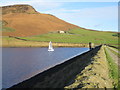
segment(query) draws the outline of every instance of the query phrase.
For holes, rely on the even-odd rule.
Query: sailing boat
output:
[[[50,40],[49,44],[48,51],[54,51],[53,47],[52,46],[52,42]]]

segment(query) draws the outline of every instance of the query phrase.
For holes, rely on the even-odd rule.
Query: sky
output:
[[[118,31],[118,0],[3,0],[0,2],[0,6],[12,5],[17,4],[28,4],[34,7],[38,12],[43,13],[55,15],[57,17],[68,22],[79,26],[84,28],[97,30],[102,31]]]

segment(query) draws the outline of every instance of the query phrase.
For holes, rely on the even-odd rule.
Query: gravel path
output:
[[[117,62],[120,62],[120,61],[117,60],[120,60],[120,58],[117,58],[119,57],[110,50],[111,49],[118,53],[118,51],[110,47],[108,47],[106,48],[108,52],[117,65],[119,65],[120,68],[120,63]]]
[[[110,49],[120,54],[120,50],[119,52],[117,49],[110,47],[109,46]]]

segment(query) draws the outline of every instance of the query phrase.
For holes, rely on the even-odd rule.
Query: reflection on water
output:
[[[69,58],[74,56],[75,55],[80,54],[88,50],[88,48],[55,48],[55,51],[53,52],[49,52],[48,53],[47,48],[3,48],[2,55],[3,53],[2,57],[3,63],[2,61],[3,68],[2,66],[3,73],[2,71],[3,78],[2,82],[3,88],[6,88],[18,83],[39,73],[49,68],[65,61]]]

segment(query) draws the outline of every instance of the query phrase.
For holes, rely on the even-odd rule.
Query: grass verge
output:
[[[112,78],[114,82],[113,84],[115,88],[119,88],[120,89],[119,85],[118,84],[118,67],[116,63],[115,63],[113,59],[110,55],[108,51],[107,51],[105,47],[105,51],[106,57],[108,61],[109,66],[110,78]]]

